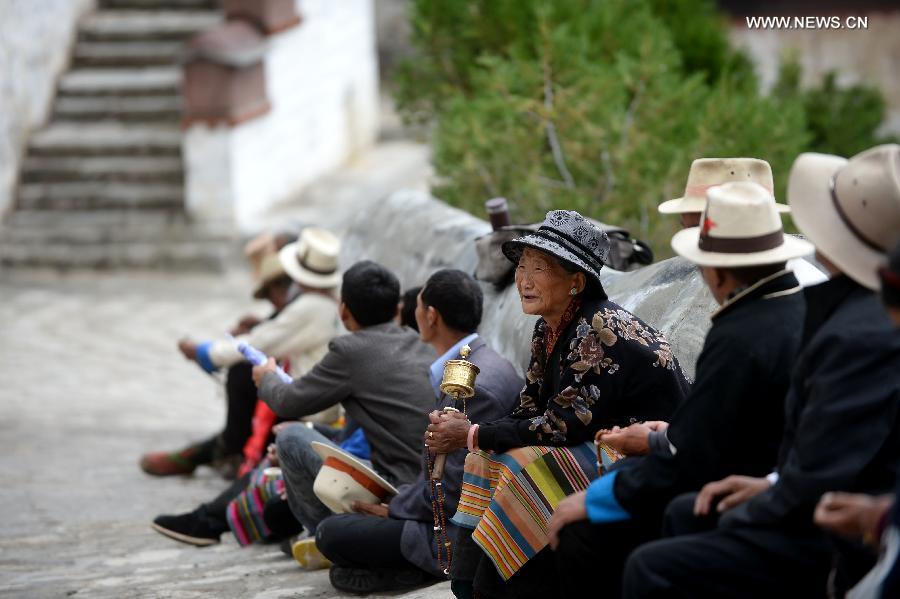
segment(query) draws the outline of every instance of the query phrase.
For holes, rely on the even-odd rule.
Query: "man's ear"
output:
[[[727,282],[727,273],[724,269],[717,267],[712,267],[716,288],[722,288]]]
[[[432,306],[428,306],[426,309],[426,319],[430,326],[434,326],[438,324],[443,320],[439,312]]]

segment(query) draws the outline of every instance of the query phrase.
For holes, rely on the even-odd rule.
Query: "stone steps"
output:
[[[110,242],[74,245],[69,241],[28,243],[12,242],[0,236],[0,267],[53,268],[60,270],[79,269],[140,269],[221,271],[229,261],[234,261],[227,248],[226,240],[206,240],[202,241],[180,240],[163,244],[158,241],[142,242]]]
[[[22,174],[23,183],[71,181],[86,181],[109,182],[122,181],[145,182],[164,182],[181,184],[183,179],[183,167],[179,157],[171,156],[114,156],[105,155],[88,157],[72,156],[30,156],[24,163]]]
[[[187,38],[222,21],[218,0],[98,0],[98,11],[81,21],[69,71],[61,76],[50,125],[32,135],[24,161],[14,211],[0,227],[0,264],[11,266],[46,266],[62,268],[222,268],[236,247],[229,230],[192,222],[184,209],[184,170],[181,157],[181,73],[179,65]]]
[[[182,41],[194,34],[221,23],[222,17],[219,12],[206,10],[149,10],[116,10],[100,11],[86,18],[79,27],[78,41],[102,42],[147,40],[152,41],[171,40]]]
[[[179,209],[183,204],[183,185],[158,183],[154,184],[144,182],[136,183],[118,182],[114,183],[81,181],[58,183],[26,183],[20,186],[16,207],[21,210],[49,211],[72,210],[98,210],[114,208],[143,209],[156,209],[160,208]]]
[[[170,156],[180,156],[181,148],[181,131],[175,126],[129,126],[123,123],[114,121],[103,121],[95,123],[65,122],[55,123],[33,135],[29,147],[29,156],[163,155]]]
[[[178,68],[170,66],[168,67],[150,67],[126,69],[77,69],[69,72],[62,76],[59,83],[59,92],[63,97],[80,96],[94,97],[99,96],[170,96],[177,93],[181,80],[181,74]]]
[[[79,211],[19,210],[12,214],[7,223],[0,228],[0,265],[13,266],[72,268],[135,268],[220,269],[230,258],[234,244],[231,234],[223,229],[191,222],[181,210],[143,209],[137,210],[124,209]]]
[[[125,96],[59,96],[54,105],[53,118],[58,121],[93,121],[100,120],[145,123],[157,122],[171,124],[179,122],[181,111],[181,98],[175,94],[162,96]]]
[[[149,40],[136,41],[127,41],[98,42],[82,41],[76,44],[73,53],[72,65],[76,68],[93,67],[158,66],[170,66],[178,63],[183,53],[183,43],[179,40],[165,40],[161,41]]]
[[[170,11],[177,10],[218,10],[220,7],[218,0],[99,0],[98,7],[103,10],[109,10],[124,9],[128,10],[143,9],[161,9]]]

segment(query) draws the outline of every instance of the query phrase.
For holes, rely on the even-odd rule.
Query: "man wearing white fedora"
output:
[[[768,191],[774,203],[774,180],[770,164],[763,159],[736,157],[734,158],[700,158],[693,161],[690,168],[684,193],[681,197],[665,201],[657,207],[660,214],[678,214],[683,227],[697,227],[700,223],[701,214],[705,207],[707,191],[716,186],[731,182],[750,182],[757,183]],[[827,277],[813,265],[801,258],[789,260],[788,265],[803,286],[817,284],[825,281]],[[790,213],[789,206],[775,202],[775,209],[781,214]]]
[[[618,596],[622,568],[629,553],[641,543],[657,538],[666,505],[679,494],[699,490],[704,484],[732,473],[764,477],[775,464],[783,427],[784,401],[803,323],[804,303],[796,277],[784,266],[787,260],[813,253],[813,245],[783,233],[781,221],[770,192],[756,183],[740,181],[710,188],[702,226],[682,230],[671,241],[676,252],[699,266],[704,280],[720,307],[712,316],[712,324],[697,362],[696,379],[685,401],[679,406],[663,434],[670,451],[655,451],[630,467],[619,468],[593,482],[586,492],[570,496],[561,502],[551,522],[564,589],[573,593],[599,578],[612,596]]]
[[[791,170],[788,195],[795,222],[817,248],[817,256],[832,275],[828,282],[805,289],[807,308],[802,341],[786,402],[786,425],[775,474],[766,478],[730,477],[705,486],[697,500],[698,512],[707,504],[722,513],[717,530],[654,542],[637,549],[627,562],[624,578],[624,597],[686,597],[724,595],[733,597],[841,595],[871,567],[875,556],[858,544],[827,537],[813,522],[813,512],[822,494],[832,491],[876,494],[890,492],[895,482],[900,455],[900,340],[873,290],[878,287],[878,269],[886,260],[886,253],[900,237],[900,145],[875,147],[849,159],[809,152],[798,157]]]
[[[270,317],[233,334],[241,340],[280,360],[288,360],[293,374],[303,374],[325,354],[328,342],[338,331],[338,320],[335,314],[335,292],[340,280],[338,265],[340,240],[327,230],[309,227],[303,231],[299,241],[287,242],[289,236],[281,235],[268,248],[270,255],[254,257],[260,263],[259,284],[254,292],[254,298],[268,297],[277,311]],[[256,402],[256,391],[250,375],[250,366],[236,347],[234,341],[224,337],[199,343],[186,339],[179,340],[178,346],[184,357],[194,361],[208,373],[227,369],[225,388],[228,399],[228,411],[225,429],[214,437],[176,452],[155,452],[142,456],[140,465],[145,472],[160,476],[191,473],[197,466],[209,463],[221,457],[238,457],[252,430],[251,422]],[[328,423],[339,416],[334,411],[311,418],[317,422]],[[279,255],[274,253],[280,240],[286,240]]]

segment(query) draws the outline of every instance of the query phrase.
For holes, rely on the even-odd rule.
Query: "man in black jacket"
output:
[[[776,459],[783,426],[784,400],[789,384],[790,372],[800,341],[804,304],[797,279],[785,266],[786,260],[814,252],[811,244],[784,235],[773,197],[764,187],[752,182],[728,183],[711,190],[703,227],[683,230],[672,239],[675,251],[700,266],[702,276],[721,308],[712,315],[712,325],[697,363],[696,379],[686,400],[674,414],[665,434],[669,450],[653,452],[633,464],[626,464],[594,482],[586,493],[569,497],[559,505],[550,526],[553,532],[559,531],[557,552],[562,584],[573,595],[599,578],[611,596],[617,596],[622,568],[629,553],[641,543],[659,537],[663,512],[670,499],[734,472],[761,477],[771,471]]]
[[[386,505],[356,505],[358,514],[343,514],[330,517],[321,522],[316,533],[316,546],[334,565],[330,573],[332,584],[341,591],[364,593],[395,589],[443,576],[436,555],[432,493],[424,459],[416,481],[400,488],[399,493]],[[460,351],[466,344],[472,350],[467,359],[481,369],[475,381],[474,397],[466,400],[466,412],[472,422],[477,423],[500,418],[510,413],[516,404],[523,382],[509,362],[490,348],[476,332],[482,317],[483,295],[477,282],[464,272],[457,270],[441,270],[431,275],[417,299],[416,318],[422,340],[430,344],[440,356],[429,368],[437,410],[445,407],[464,408],[439,389],[444,366],[448,360],[459,359]],[[467,449],[458,449],[448,455],[443,475],[444,510],[448,525],[452,527],[449,518],[456,512]]]
[[[786,425],[776,475],[767,478],[731,477],[707,485],[697,498],[697,512],[716,505],[722,516],[717,530],[655,542],[636,550],[628,561],[624,576],[624,597],[783,596],[825,596],[832,563],[837,564],[831,591],[839,596],[870,566],[875,557],[859,546],[836,541],[833,546],[812,521],[813,510],[822,494],[829,491],[883,493],[893,488],[900,450],[900,342],[872,290],[878,287],[877,268],[900,233],[900,145],[874,147],[850,160],[818,154],[803,154],[796,160],[790,176],[788,195],[795,223],[817,246],[817,256],[830,272],[831,280],[806,289],[807,311],[801,347],[786,400]]]

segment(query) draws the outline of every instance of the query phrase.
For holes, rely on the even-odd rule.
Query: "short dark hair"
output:
[[[740,267],[722,267],[722,269],[730,273],[742,286],[750,286],[765,278],[773,275],[781,271],[786,269],[786,262],[779,263]]]
[[[452,269],[446,269],[435,272],[428,280],[421,293],[423,304],[435,308],[449,328],[459,332],[471,333],[476,331],[481,321],[483,312],[483,293],[478,283],[469,275],[463,271]]]
[[[344,273],[341,291],[341,299],[359,325],[365,327],[376,325],[389,321],[395,316],[400,294],[399,280],[392,272],[383,266],[371,261],[366,260],[355,263]]]
[[[419,330],[415,316],[415,312],[417,305],[417,298],[422,289],[421,285],[406,289],[401,298],[400,325],[409,327],[418,332]]]

